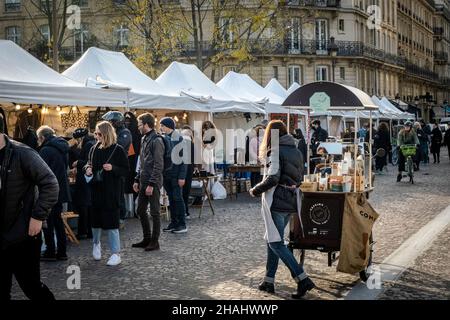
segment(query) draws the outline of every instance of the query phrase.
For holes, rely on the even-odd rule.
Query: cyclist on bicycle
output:
[[[418,146],[420,143],[417,135],[415,131],[412,127],[413,126],[412,122],[408,121],[404,124],[404,128],[399,131],[398,138],[399,157],[398,164],[398,171],[397,182],[400,182],[402,178],[402,172],[405,171],[405,161],[406,161],[405,157],[401,151],[401,146],[406,145],[414,145]],[[414,163],[414,158],[413,161]]]

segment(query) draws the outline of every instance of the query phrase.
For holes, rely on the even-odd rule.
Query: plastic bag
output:
[[[212,188],[211,192],[214,200],[222,200],[227,198],[227,193],[225,187],[218,181],[216,182],[215,182]]]

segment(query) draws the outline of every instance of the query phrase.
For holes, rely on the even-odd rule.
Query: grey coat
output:
[[[152,186],[159,189],[162,187],[163,181],[164,160],[165,148],[163,140],[159,137],[154,129],[143,136],[142,138],[140,154],[140,168],[135,180],[137,182],[144,188],[148,186]]]

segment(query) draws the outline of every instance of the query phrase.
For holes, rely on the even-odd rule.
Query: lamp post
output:
[[[330,37],[330,41],[329,45],[327,49],[329,56],[333,57],[332,58],[332,81],[335,82],[335,72],[336,58],[339,49],[335,42],[335,38],[334,37]]]
[[[418,116],[417,118],[417,113],[419,102],[419,98],[417,95],[414,100],[415,106],[416,107],[415,112],[415,117],[417,121]]]

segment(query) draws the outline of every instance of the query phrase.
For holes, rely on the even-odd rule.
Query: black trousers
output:
[[[41,234],[32,238],[30,237],[23,242],[13,245],[1,250],[1,254],[2,260],[0,264],[0,300],[11,300],[12,277],[14,275],[20,287],[26,296],[31,300],[44,301],[50,301],[55,299],[51,291],[40,281],[40,254],[42,242],[41,238]]]
[[[157,187],[153,188],[153,193],[150,197],[145,195],[146,186],[141,185],[138,197],[138,202],[137,213],[140,219],[141,224],[143,231],[143,235],[144,239],[149,240],[158,240],[160,235],[161,224],[160,215],[160,191]],[[150,203],[150,215],[152,216],[153,224],[153,233],[150,227],[149,216],[148,218],[147,209]]]
[[[57,203],[53,208],[47,221],[47,228],[44,229],[44,235],[46,247],[46,252],[52,254],[56,253],[55,246],[54,234],[56,233],[57,243],[57,253],[60,255],[66,255],[66,244],[67,242],[65,230],[62,218],[61,219],[62,207],[62,203]]]
[[[78,223],[78,235],[87,235],[88,237],[92,237],[91,216],[92,218],[92,207],[82,206],[77,206],[77,213],[79,214]]]
[[[183,199],[185,204],[186,214],[187,215],[189,215],[189,197],[192,185],[193,171],[194,169],[192,165],[188,165],[186,178],[185,180],[185,184],[182,191],[183,193]]]

